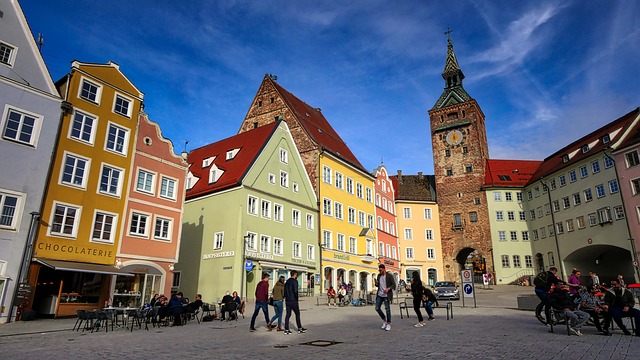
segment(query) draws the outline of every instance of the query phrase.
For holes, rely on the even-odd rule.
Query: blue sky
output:
[[[247,0],[205,1],[136,0],[130,1],[60,0],[24,0],[20,1],[34,34],[43,33],[45,41],[42,53],[55,82],[69,71],[72,60],[103,63],[110,61],[118,63],[127,77],[145,94],[146,112],[161,126],[164,136],[172,140],[179,153],[187,139],[192,149],[236,134],[265,73],[275,74],[283,87],[314,107],[318,107],[365,167],[373,170],[382,160],[392,174],[401,168],[405,174],[434,172],[427,112],[442,92],[444,82],[441,76],[446,54],[446,29],[451,26],[455,52],[465,76],[464,88],[480,105],[486,117],[490,156],[496,159],[542,159],[580,137],[640,106],[640,2],[634,1],[377,1],[251,1]]]

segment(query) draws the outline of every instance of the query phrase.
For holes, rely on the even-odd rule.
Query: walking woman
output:
[[[413,326],[417,327],[422,327],[425,325],[423,317],[421,313],[421,308],[424,292],[424,288],[418,272],[413,270],[411,281],[410,279],[411,285],[411,290],[413,297],[413,306],[418,318],[418,323]]]
[[[277,319],[278,320],[277,327],[277,331],[283,331],[281,324],[282,322],[283,306],[285,278],[284,276],[280,276],[279,279],[274,286],[272,293],[273,301],[273,305],[275,310],[275,314],[271,320],[271,328],[275,327],[273,322]]]

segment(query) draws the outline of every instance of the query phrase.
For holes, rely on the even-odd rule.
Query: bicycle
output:
[[[536,317],[542,324],[547,325],[547,321],[546,316],[544,309],[545,306],[543,302],[540,302],[536,307],[535,311],[535,315]],[[556,311],[555,313],[552,309],[551,311],[552,317],[552,325],[562,324],[566,322],[566,317],[562,316],[561,318]]]

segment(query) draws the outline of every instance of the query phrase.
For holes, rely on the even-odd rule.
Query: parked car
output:
[[[458,287],[455,282],[445,281],[436,282],[434,286],[434,294],[437,299],[459,300],[460,298]]]

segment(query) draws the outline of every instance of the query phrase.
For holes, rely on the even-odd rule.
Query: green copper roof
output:
[[[445,81],[445,87],[443,92],[432,109],[437,109],[456,104],[472,100],[470,96],[464,89],[462,85],[462,80],[464,79],[464,75],[458,64],[457,59],[453,50],[453,47],[450,36],[448,39],[448,45],[447,56],[444,69],[442,76]]]

